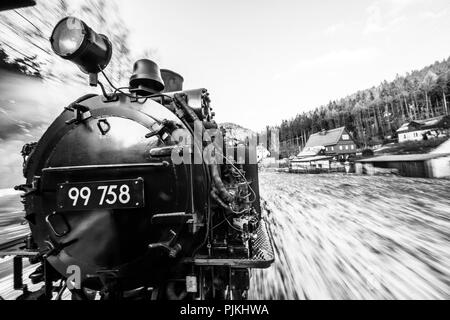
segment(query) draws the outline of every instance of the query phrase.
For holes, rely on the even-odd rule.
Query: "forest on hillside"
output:
[[[281,152],[285,156],[297,153],[310,135],[319,131],[345,126],[353,136],[359,147],[363,148],[380,144],[396,136],[396,130],[404,123],[410,120],[430,118],[450,113],[449,97],[450,91],[450,57],[445,60],[436,62],[420,70],[415,70],[404,75],[397,75],[393,81],[384,81],[380,84],[337,100],[331,101],[327,104],[316,108],[308,112],[304,112],[289,120],[285,120],[277,127],[279,131]]]

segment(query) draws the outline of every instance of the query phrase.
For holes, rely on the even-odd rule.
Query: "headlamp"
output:
[[[112,45],[106,36],[95,32],[80,19],[72,17],[66,17],[59,22],[55,27],[50,38],[51,45],[54,52],[61,57],[71,61],[78,65],[83,72],[88,73],[97,73],[103,70],[108,64],[111,58],[112,52]]]

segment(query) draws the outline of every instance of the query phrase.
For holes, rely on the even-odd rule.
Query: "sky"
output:
[[[338,1],[318,0],[313,1],[287,0],[270,1],[262,0],[128,0],[118,0],[119,10],[131,32],[129,39],[132,50],[139,53],[149,49],[154,53],[152,57],[161,67],[171,69],[183,75],[186,89],[204,87],[208,89],[211,95],[218,122],[230,121],[258,131],[268,125],[275,125],[298,114],[360,90],[377,85],[384,79],[391,80],[398,74],[423,67],[450,56],[450,2],[446,0],[359,0]]]

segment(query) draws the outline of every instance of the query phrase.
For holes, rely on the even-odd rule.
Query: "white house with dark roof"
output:
[[[398,138],[398,142],[411,141],[416,141],[423,140],[425,135],[429,138],[437,137],[442,135],[446,135],[450,127],[450,116],[438,116],[440,117],[431,118],[423,120],[414,120],[404,124],[397,130]]]
[[[302,151],[290,161],[290,170],[297,171],[301,171],[313,169],[316,170],[329,170],[335,167],[336,161],[334,160],[346,160],[351,155],[356,155],[356,144],[350,135],[344,127],[338,128],[326,131],[322,131],[311,135]]]
[[[297,155],[300,157],[316,155],[321,153],[328,156],[340,156],[356,155],[356,144],[351,136],[348,132],[345,127],[342,127],[330,130],[325,130],[311,135],[302,151]],[[317,150],[321,150],[321,152],[317,152]]]

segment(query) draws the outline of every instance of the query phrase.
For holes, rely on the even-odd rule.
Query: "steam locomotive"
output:
[[[239,144],[227,139],[226,132],[215,123],[207,89],[182,90],[183,78],[173,71],[162,69],[150,59],[136,61],[127,87],[116,87],[104,72],[111,57],[112,46],[107,37],[97,33],[79,19],[67,16],[57,24],[50,39],[53,51],[61,57],[77,64],[89,77],[90,86],[102,88],[102,95],[88,94],[69,104],[53,122],[38,142],[25,145],[22,152],[24,158],[23,171],[27,182],[15,188],[24,192],[22,196],[27,220],[31,231],[24,244],[12,251],[2,251],[0,255],[14,254],[14,288],[23,290],[22,299],[60,299],[62,291],[69,289],[73,299],[246,299],[251,268],[268,268],[274,260],[270,232],[261,216],[255,143],[249,139]],[[33,284],[44,283],[40,290],[31,293],[22,283],[22,260],[27,256],[37,269],[29,276]],[[108,92],[99,78],[102,74],[113,91]]]

